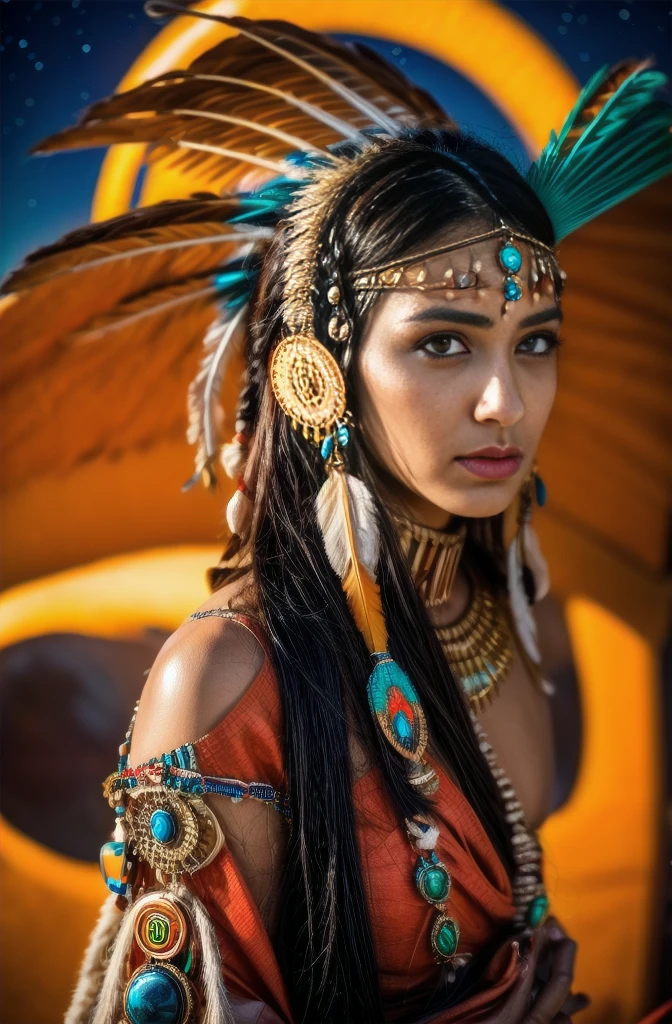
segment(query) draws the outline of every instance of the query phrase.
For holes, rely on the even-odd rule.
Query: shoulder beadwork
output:
[[[219,823],[203,798],[208,794],[224,795],[235,803],[248,798],[268,804],[290,822],[291,815],[287,796],[265,782],[247,782],[234,778],[204,775],[200,771],[193,744],[186,744],[138,766],[128,766],[133,719],[125,740],[119,748],[119,762],[116,770],[103,782],[103,793],[116,815],[114,838],[102,846],[100,862],[101,872],[108,888],[117,895],[124,896],[138,862],[145,863],[163,879],[175,879],[186,873],[192,874],[212,861],[225,841]]]

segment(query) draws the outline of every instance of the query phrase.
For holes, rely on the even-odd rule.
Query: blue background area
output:
[[[0,118],[2,125],[0,160],[1,242],[0,269],[3,273],[31,249],[88,220],[92,195],[104,151],[66,153],[46,158],[30,158],[26,153],[39,139],[74,121],[83,107],[114,90],[124,73],[161,27],[144,16],[141,0],[4,0],[0,6]],[[628,56],[655,56],[658,67],[670,74],[671,66],[672,1],[664,0],[505,0],[504,5],[524,20],[550,44],[582,83],[601,65]],[[462,125],[500,147],[518,166],[527,160],[514,131],[478,89],[438,61],[405,47],[398,41],[368,39],[369,44],[433,94]],[[278,12],[281,16],[282,0],[278,0]]]

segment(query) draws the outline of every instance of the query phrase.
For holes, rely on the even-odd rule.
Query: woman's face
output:
[[[358,427],[381,472],[384,486],[402,503],[413,518],[437,529],[446,524],[450,514],[471,517],[489,517],[501,512],[513,501],[530,469],[556,393],[558,336],[561,314],[553,292],[543,291],[536,302],[528,285],[529,257],[524,245],[516,243],[523,255],[523,297],[503,311],[502,271],[497,260],[500,238],[446,254],[446,265],[464,271],[480,260],[479,289],[455,290],[450,300],[444,291],[394,290],[381,293],[370,312],[358,354],[357,375]],[[479,449],[490,448],[514,450],[489,452],[471,458]]]

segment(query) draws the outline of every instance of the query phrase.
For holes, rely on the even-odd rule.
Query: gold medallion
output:
[[[134,790],[129,800],[125,818],[131,844],[141,859],[165,875],[179,875],[185,872],[193,873],[211,861],[222,846],[223,838],[221,830],[213,814],[200,797],[167,790],[161,785]]]
[[[276,400],[295,428],[300,425],[305,437],[312,433],[313,441],[318,442],[345,413],[346,404],[345,385],[339,365],[329,351],[313,336],[305,334],[285,338],[273,352],[270,367],[270,381]]]

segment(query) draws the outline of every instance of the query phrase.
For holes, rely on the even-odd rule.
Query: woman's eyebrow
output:
[[[418,311],[405,318],[404,323],[432,322],[441,321],[478,327],[494,327],[496,322],[486,315],[447,307],[442,305],[429,307]],[[521,328],[533,327],[554,320],[562,321],[563,315],[559,307],[555,306],[540,311],[522,319],[518,325]]]
[[[544,323],[554,320],[562,322],[563,318],[563,313],[559,306],[553,306],[533,314],[521,320],[518,326],[522,328],[537,326]]]
[[[494,322],[488,315],[472,313],[443,305],[438,305],[419,310],[411,315],[402,322],[407,323],[413,323],[434,321],[442,321],[479,327],[494,327]]]

